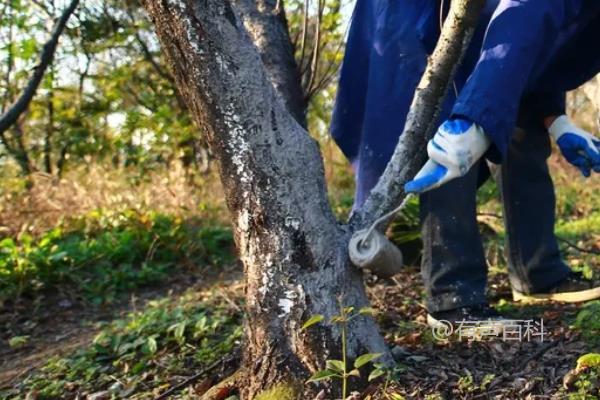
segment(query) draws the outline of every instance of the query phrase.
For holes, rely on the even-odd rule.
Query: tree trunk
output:
[[[600,75],[597,76],[584,85],[582,88],[585,94],[593,106],[596,117],[594,121],[596,128],[600,127]]]
[[[307,127],[306,114],[307,103],[301,84],[300,75],[294,54],[294,49],[291,42],[282,0],[233,0],[233,3],[238,11],[253,42],[257,46],[268,75],[277,92],[282,98],[288,110],[303,127]]]
[[[309,374],[323,368],[326,358],[340,358],[340,330],[328,323],[306,331],[299,330],[303,323],[317,313],[329,318],[339,313],[338,296],[346,306],[362,307],[368,305],[361,274],[349,264],[347,253],[348,230],[336,222],[327,200],[322,160],[316,143],[288,112],[270,83],[258,53],[230,2],[222,0],[147,1],[143,2],[154,22],[162,46],[172,67],[177,84],[197,123],[204,131],[218,163],[233,224],[234,235],[247,278],[247,317],[243,364],[248,381],[243,390],[243,398],[251,399],[260,391],[282,381],[300,389]],[[374,321],[369,316],[354,319],[349,328],[348,353],[351,358],[366,352],[381,352],[390,360],[387,349]]]
[[[285,85],[271,85],[272,73],[267,76],[261,57],[244,26],[248,26],[248,14],[235,7],[248,0],[142,0],[153,21],[163,49],[172,68],[177,85],[196,122],[203,130],[218,164],[229,210],[232,216],[234,235],[247,279],[247,317],[243,364],[247,381],[242,390],[243,399],[253,399],[258,392],[282,382],[299,389],[297,398],[308,399],[315,387],[302,384],[309,374],[323,368],[326,359],[341,359],[341,331],[327,322],[307,331],[301,331],[301,325],[313,315],[321,314],[328,320],[339,313],[339,297],[344,306],[362,307],[368,305],[360,272],[349,264],[347,246],[352,229],[336,222],[327,200],[322,160],[316,143],[286,109],[282,100],[287,96],[277,94]],[[425,153],[424,148],[439,106],[458,63],[468,44],[483,0],[455,0],[438,45],[415,96],[404,135],[375,193],[354,219],[352,227],[360,227],[394,207],[401,194],[401,183],[419,168]],[[382,362],[391,362],[391,357],[371,317],[360,317],[350,323],[346,350],[350,359],[364,353],[383,352]]]
[[[53,88],[51,87],[48,94],[47,104],[48,120],[46,128],[46,132],[44,140],[44,168],[46,173],[51,175],[53,173],[52,164],[52,138],[54,134],[54,117]]]
[[[30,175],[33,171],[33,169],[30,158],[25,145],[24,137],[24,133],[22,125],[22,121],[17,121],[13,127],[15,146],[13,146],[14,153],[13,154],[17,162],[20,167],[21,173],[24,177]]]

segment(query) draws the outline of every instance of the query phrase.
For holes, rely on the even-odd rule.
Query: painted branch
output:
[[[326,358],[340,358],[340,327],[323,324],[307,331],[301,331],[302,323],[319,313],[328,319],[339,313],[339,297],[345,305],[359,307],[368,305],[361,273],[350,265],[347,252],[348,230],[337,223],[328,203],[322,161],[317,144],[289,113],[270,82],[258,52],[230,0],[144,0],[144,5],[154,23],[163,50],[171,66],[176,83],[197,123],[204,131],[219,168],[233,227],[235,240],[246,275],[246,304],[247,318],[243,360],[247,381],[243,388],[243,399],[250,399],[262,390],[281,382],[289,383],[291,387],[310,391],[315,387],[302,385],[309,374],[323,368]],[[389,352],[372,318],[360,317],[351,321],[347,345],[350,359],[367,352],[384,352],[383,361],[390,361]],[[311,398],[306,393],[298,398]]]
[[[44,45],[40,56],[40,60],[33,74],[22,93],[15,103],[0,117],[0,132],[4,132],[17,121],[19,117],[27,108],[37,90],[46,70],[51,63],[57,47],[59,39],[66,26],[67,21],[77,7],[79,0],[72,0],[68,7],[64,11],[56,24],[49,40]]]
[[[426,149],[427,143],[436,131],[440,110],[455,73],[467,49],[478,22],[479,13],[485,4],[485,0],[452,0],[449,14],[444,24],[439,41],[429,61],[425,72],[416,90],[403,132],[393,155],[384,172],[362,207],[352,215],[350,222],[354,229],[360,229],[371,225],[376,219],[392,210],[400,204],[406,195],[403,190],[404,184],[413,178],[426,160],[427,156]]]
[[[302,127],[307,127],[306,114],[306,103],[304,94],[301,86],[298,66],[295,59],[293,47],[289,35],[288,27],[282,0],[233,0],[232,2],[242,19],[246,28],[258,50],[269,77],[277,92],[283,100],[287,108]]]

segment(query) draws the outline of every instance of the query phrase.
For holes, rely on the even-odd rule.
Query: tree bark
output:
[[[361,229],[371,225],[375,220],[396,208],[406,196],[404,185],[414,177],[427,159],[426,145],[436,131],[440,110],[455,73],[469,45],[477,24],[480,13],[486,0],[453,0],[438,42],[416,91],[407,118],[404,129],[393,155],[384,172],[362,207],[352,215],[350,222],[354,228]]]
[[[178,86],[197,123],[204,131],[218,163],[233,224],[234,235],[247,279],[247,317],[243,364],[248,379],[242,393],[244,399],[251,399],[259,392],[280,382],[311,391],[314,385],[303,388],[303,383],[309,374],[323,368],[326,358],[340,358],[340,329],[327,323],[306,331],[301,331],[302,323],[318,313],[329,319],[339,313],[338,296],[346,306],[362,307],[368,305],[361,274],[350,265],[347,254],[349,230],[336,222],[327,199],[322,160],[316,143],[286,109],[270,83],[260,58],[231,2],[227,0],[145,0],[144,5],[154,22],[159,39],[170,63]],[[360,317],[351,322],[347,346],[350,359],[367,352],[384,352],[384,360],[390,360],[387,348],[371,317]]]
[[[282,0],[233,0],[233,3],[238,11],[253,42],[257,47],[268,75],[277,92],[282,98],[288,110],[294,117],[299,124],[306,128],[307,124],[306,115],[307,104],[301,84],[300,74],[294,53],[294,49],[289,34],[288,26]]]
[[[22,121],[17,120],[13,127],[13,136],[15,144],[12,148],[12,154],[15,158],[20,168],[22,176],[27,176],[31,174],[34,169],[30,159],[29,155],[25,146],[24,133],[22,125]]]
[[[48,120],[46,128],[46,132],[44,140],[44,168],[46,173],[51,175],[53,173],[52,162],[52,138],[54,135],[54,94],[53,87],[51,87],[48,94],[47,103]]]
[[[598,75],[591,80],[582,87],[583,91],[591,103],[594,108],[596,115],[594,123],[596,124],[595,127],[599,127],[600,125],[600,75]]]
[[[307,331],[301,331],[302,323],[318,313],[328,319],[339,313],[338,297],[345,306],[361,307],[368,305],[361,274],[348,263],[347,246],[352,228],[336,222],[327,200],[322,160],[316,143],[286,109],[281,96],[275,92],[283,86],[271,85],[273,74],[267,75],[261,57],[244,26],[251,26],[239,0],[143,0],[173,71],[175,81],[195,120],[204,132],[218,164],[233,224],[234,235],[247,280],[247,316],[243,363],[246,379],[242,392],[243,399],[253,399],[258,392],[282,382],[301,389],[298,398],[309,398],[313,386],[302,385],[308,374],[323,368],[326,359],[340,359],[341,333],[337,327],[326,323]],[[403,137],[381,181],[365,207],[353,217],[354,227],[362,226],[392,208],[402,196],[402,184],[414,174],[424,159],[426,138],[434,131],[433,122],[458,62],[468,45],[482,0],[455,0],[430,65],[416,93]],[[347,344],[349,359],[367,352],[382,352],[384,363],[392,360],[372,318],[360,317],[350,323]]]

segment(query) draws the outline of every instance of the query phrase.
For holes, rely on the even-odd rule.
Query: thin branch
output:
[[[600,250],[590,249],[583,248],[562,237],[557,237],[558,240],[566,244],[567,246],[572,248],[580,252],[591,254],[600,255]]]
[[[304,60],[306,49],[307,36],[308,30],[309,18],[309,14],[310,0],[305,0],[304,10],[301,39],[301,48],[299,64],[299,71],[303,71],[304,67]]]
[[[148,47],[146,43],[140,35],[136,25],[135,27],[136,19],[130,6],[128,6],[126,11],[130,21],[133,25],[135,31],[134,36],[145,58],[159,75],[172,84],[174,84],[174,79],[171,74],[163,69],[156,61],[153,54]]]
[[[353,229],[359,229],[369,226],[376,220],[396,208],[406,196],[403,185],[414,177],[425,161],[427,141],[435,134],[441,107],[457,69],[467,49],[478,22],[480,12],[485,4],[485,0],[454,0],[433,54],[430,58],[424,74],[416,90],[407,118],[405,126],[393,155],[384,172],[364,204],[351,216],[350,223]]]
[[[63,31],[69,18],[74,11],[80,0],[73,0],[70,4],[64,11],[54,29],[50,39],[44,44],[39,63],[23,92],[17,100],[0,118],[0,132],[4,132],[17,121],[19,117],[26,109],[34,96],[47,68],[51,62],[58,44],[59,38]]]
[[[50,19],[54,18],[54,16],[53,11],[50,10],[43,1],[37,0],[31,0],[33,4],[34,4],[40,8]]]
[[[326,68],[321,78],[311,91],[306,94],[306,99],[307,101],[318,92],[324,88],[330,83],[331,83],[332,79],[336,77],[340,66],[341,65],[334,60],[336,59],[332,59]],[[343,46],[343,41],[340,41],[336,50],[334,54],[338,54],[341,50]]]
[[[6,91],[3,97],[2,102],[2,106],[0,112],[4,113],[4,112],[9,101],[12,101],[11,94],[11,87],[10,89],[11,81],[10,81],[12,70],[14,65],[13,54],[13,33],[14,17],[12,4],[13,2],[12,0],[8,2],[7,7],[9,10],[9,24],[7,46],[7,60],[6,58],[7,68],[5,78]],[[0,131],[0,135],[4,132]]]
[[[154,57],[144,41],[141,37],[137,31],[134,36],[140,47],[145,58],[151,65],[158,74],[170,83],[174,84],[174,80],[171,74],[164,70],[156,61]]]
[[[320,55],[321,27],[323,14],[325,4],[325,0],[319,0],[319,3],[317,17],[317,21],[315,29],[315,33],[312,62],[310,68],[310,75],[308,83],[305,90],[306,93],[310,93],[317,75],[318,71],[318,66]]]
[[[153,400],[163,400],[169,398],[186,387],[191,385],[199,379],[204,376],[205,376],[224,364],[230,364],[239,362],[240,356],[239,351],[235,351],[233,354],[229,354],[216,361],[212,364],[206,368],[186,379],[182,382],[170,388],[160,395]]]

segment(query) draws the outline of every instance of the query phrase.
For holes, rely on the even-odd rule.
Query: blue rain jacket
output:
[[[526,112],[540,117],[565,114],[565,92],[579,86],[600,72],[600,0],[488,0],[476,32],[444,105],[440,121],[453,116],[461,116],[481,125],[494,144],[496,152],[501,155],[506,152],[519,112]],[[433,51],[440,33],[440,9],[443,17],[447,12],[449,0],[411,0],[357,0],[349,33],[331,125],[332,136],[354,168],[357,182],[355,206],[362,204],[386,167],[403,129],[414,91],[425,69],[428,55]]]

